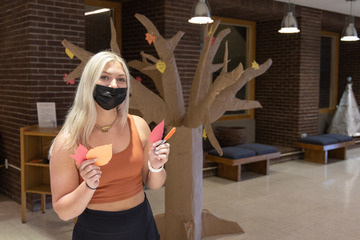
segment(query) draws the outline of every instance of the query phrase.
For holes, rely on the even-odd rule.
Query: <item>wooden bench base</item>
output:
[[[346,159],[346,149],[347,147],[355,144],[355,141],[346,141],[348,142],[343,142],[334,144],[326,145],[318,145],[306,143],[298,142],[296,142],[296,146],[304,149],[304,160],[317,163],[326,164],[328,163],[328,158],[332,158],[344,160]]]
[[[280,152],[276,152],[274,153],[266,154],[249,157],[244,158],[236,159],[225,158],[220,156],[208,155],[206,157],[207,160],[213,161],[218,163],[217,176],[236,181],[241,181],[241,166],[245,164],[248,170],[256,172],[262,174],[267,175],[269,171],[270,158],[271,159],[280,157]]]

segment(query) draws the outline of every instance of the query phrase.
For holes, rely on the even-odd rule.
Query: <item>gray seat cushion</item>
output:
[[[338,142],[343,142],[352,141],[353,139],[354,138],[345,135],[335,134],[326,134],[327,137],[335,138]]]
[[[272,146],[267,145],[263,144],[255,143],[249,143],[245,144],[237,145],[237,147],[254,151],[256,152],[256,155],[260,155],[267,154],[271,153],[278,152],[278,149]]]
[[[260,155],[278,152],[278,149],[274,147],[268,145],[255,143],[246,143],[248,144],[243,144],[235,146],[227,147],[222,147],[223,153],[222,157],[232,159],[237,159],[255,156],[256,155]],[[219,155],[216,150],[212,149],[207,153],[211,155],[219,156]]]
[[[249,157],[257,155],[256,154],[256,152],[248,149],[241,148],[234,146],[230,147],[224,147],[222,148],[223,152],[223,154],[221,157],[232,159],[237,159]],[[208,154],[216,156],[220,156],[219,155],[217,151],[213,149],[208,152]]]
[[[352,138],[345,135],[333,134],[322,134],[324,135],[315,136],[311,136],[303,138],[298,139],[298,142],[308,143],[309,144],[322,145],[326,145],[335,144],[341,142],[351,141],[352,139]]]

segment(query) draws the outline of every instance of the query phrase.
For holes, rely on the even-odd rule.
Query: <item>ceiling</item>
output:
[[[348,0],[290,0],[293,4],[319,9],[343,14],[348,15],[350,14],[350,8],[351,2]],[[352,5],[352,15],[357,16],[355,17],[360,17],[360,0],[353,0]],[[289,3],[289,0],[274,0],[276,1]]]

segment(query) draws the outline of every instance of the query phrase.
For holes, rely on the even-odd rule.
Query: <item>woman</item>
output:
[[[151,144],[148,140],[150,130],[147,124],[142,118],[128,114],[129,102],[129,91],[130,75],[124,60],[112,52],[100,52],[92,57],[84,68],[74,101],[61,130],[55,139],[50,150],[50,173],[53,208],[61,219],[68,220],[78,217],[73,233],[73,239],[99,239],[103,240],[108,239],[159,239],[159,237],[152,212],[143,189],[143,182],[151,189],[158,189],[165,183],[166,175],[163,165],[167,162],[170,149],[168,143],[159,145],[161,141]],[[80,143],[88,149],[107,144],[112,144],[113,157],[109,163],[100,167],[95,164],[96,159],[87,159],[79,165],[71,157]]]

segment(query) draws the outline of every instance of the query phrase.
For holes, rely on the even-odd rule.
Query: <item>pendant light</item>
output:
[[[285,16],[284,17],[281,24],[281,29],[277,31],[280,33],[298,33],[301,31],[298,29],[298,25],[295,17],[294,16],[295,9],[295,5],[289,2],[286,6]]]
[[[191,14],[191,18],[187,21],[190,23],[197,24],[203,24],[212,23],[213,21],[211,18],[210,9],[209,5],[206,2],[206,0],[196,0],[196,1],[193,6]]]
[[[348,16],[348,20],[346,25],[342,33],[341,41],[358,41],[359,39],[355,26],[354,16],[352,16],[352,2],[356,0],[345,0],[351,2],[350,5],[350,15]]]

